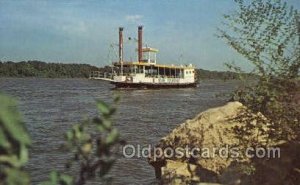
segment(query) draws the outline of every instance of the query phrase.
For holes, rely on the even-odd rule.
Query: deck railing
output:
[[[97,71],[93,71],[90,73],[90,77],[91,79],[102,78],[107,78],[112,79],[113,78],[112,74],[108,72]]]

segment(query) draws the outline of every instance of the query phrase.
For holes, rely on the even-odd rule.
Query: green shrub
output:
[[[22,169],[28,160],[28,147],[30,146],[31,142],[30,136],[28,134],[24,124],[17,109],[17,106],[15,101],[8,97],[0,94],[0,182],[4,182],[4,184],[11,185],[26,185],[30,183],[29,175]]]
[[[113,127],[112,117],[116,110],[115,104],[119,101],[118,97],[114,99],[114,105],[109,105],[102,101],[98,101],[97,104],[100,116],[93,119],[87,119],[80,123],[73,125],[72,129],[66,132],[66,138],[65,150],[73,156],[70,160],[66,162],[66,169],[64,172],[52,171],[48,181],[40,183],[44,185],[80,185],[84,184],[89,180],[98,176],[101,180],[110,181],[111,179],[106,177],[116,159],[116,147],[119,145],[124,143],[124,141],[120,139],[120,135],[117,129]],[[31,139],[19,114],[15,101],[8,97],[0,94],[0,184],[15,185],[26,185],[30,184],[30,180],[29,176],[23,169],[28,160],[28,150],[31,143]],[[67,174],[68,170],[75,162],[79,170],[79,174],[75,174],[71,175]]]
[[[295,95],[300,93],[299,85],[298,85],[300,61],[300,17],[299,12],[292,7],[287,5],[287,3],[280,0],[254,0],[248,3],[241,0],[235,0],[237,7],[235,11],[227,15],[224,15],[223,27],[219,29],[219,36],[225,40],[228,44],[254,66],[251,72],[257,78],[255,82],[249,83],[242,74],[240,78],[244,81],[244,85],[233,93],[233,99],[241,102],[249,108],[252,113],[261,113],[269,120],[261,123],[268,128],[269,140],[285,140],[287,141],[299,139],[299,118],[299,104],[295,103]],[[252,129],[251,120],[247,120],[247,115],[243,116],[244,127],[242,130]],[[232,70],[241,73],[242,71],[240,67],[234,64],[226,64]]]

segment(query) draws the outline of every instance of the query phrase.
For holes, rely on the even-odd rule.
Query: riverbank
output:
[[[165,184],[183,184],[198,183],[202,182],[207,183],[217,183],[235,185],[269,184],[276,185],[286,184],[288,182],[300,182],[299,174],[300,164],[300,142],[269,142],[265,131],[269,128],[260,125],[261,120],[267,121],[263,115],[259,114],[247,115],[252,117],[254,129],[246,135],[244,135],[241,141],[238,136],[236,130],[241,127],[238,116],[247,112],[247,108],[238,102],[230,102],[225,105],[209,109],[186,121],[175,128],[166,136],[161,139],[155,148],[161,148],[164,154],[158,157],[154,152],[149,160],[149,164],[153,166],[157,177]],[[243,139],[252,142],[247,144],[243,143]],[[177,155],[181,151],[184,155]]]
[[[0,77],[28,77],[51,78],[89,78],[92,71],[99,71],[102,73],[106,72],[109,73],[111,72],[111,67],[107,66],[97,67],[93,65],[80,63],[68,63],[53,62],[49,63],[41,61],[33,60],[32,61],[28,61],[14,62],[10,61],[2,62],[0,60]],[[238,79],[238,74],[233,72],[223,71],[213,71],[202,69],[196,69],[196,75],[198,80],[209,79],[216,79],[229,80]]]

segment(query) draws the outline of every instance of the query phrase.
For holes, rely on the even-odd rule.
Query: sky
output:
[[[74,63],[84,63],[99,66],[109,65],[113,60],[117,60],[116,56],[118,39],[118,27],[124,27],[124,45],[125,49],[124,56],[127,61],[136,60],[136,52],[137,42],[133,39],[128,41],[127,37],[137,38],[137,25],[144,25],[143,44],[160,50],[157,56],[158,64],[187,64],[191,63],[202,69],[215,70],[227,70],[223,63],[234,61],[247,70],[251,67],[235,51],[228,47],[224,41],[216,36],[218,27],[222,20],[222,15],[230,12],[235,8],[234,0],[151,0],[147,1],[139,0],[53,0],[46,1],[42,0],[0,0],[0,61],[6,61],[39,60],[49,62]],[[288,0],[289,3],[300,9],[300,0]]]

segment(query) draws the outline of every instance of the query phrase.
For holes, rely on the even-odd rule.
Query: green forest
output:
[[[109,66],[101,67],[101,68],[87,64],[79,64],[71,63],[73,64],[55,63],[48,63],[35,60],[31,60],[33,61],[29,61],[13,62],[12,61],[2,62],[0,60],[0,77],[31,77],[54,78],[88,78],[92,71],[111,71]],[[205,79],[238,79],[238,73],[233,72],[213,71],[206,70],[202,69],[197,69],[196,72],[198,80]]]
[[[52,63],[48,63],[40,61],[33,61],[11,62],[12,61],[5,62],[1,62],[0,60],[0,77],[34,77],[57,78],[88,78],[91,71],[95,70],[99,70],[98,69],[97,67],[86,64],[74,64]]]

